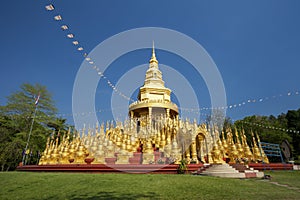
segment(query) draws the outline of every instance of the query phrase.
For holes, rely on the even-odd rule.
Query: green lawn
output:
[[[291,172],[266,172],[272,176],[272,180],[282,184],[287,184],[298,188],[298,190],[272,184],[268,181],[259,179],[229,179],[187,175],[166,175],[144,174],[105,174],[65,173],[42,173],[16,172],[0,173],[0,199],[96,199],[190,199],[273,199],[300,199],[300,171],[293,171]]]
[[[281,184],[285,184],[290,186],[294,186],[295,187],[300,188],[300,171],[285,171],[284,173],[281,171],[274,171],[270,172],[268,171],[264,173],[266,174],[270,174],[272,178],[271,181],[280,183]]]

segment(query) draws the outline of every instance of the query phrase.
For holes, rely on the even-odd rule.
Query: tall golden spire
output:
[[[149,63],[153,63],[154,62],[158,63],[158,62],[156,58],[155,51],[154,42],[153,40],[152,51],[152,56],[149,62]]]
[[[146,119],[152,119],[152,108],[156,116],[161,116],[162,114],[167,116],[171,116],[171,118],[175,118],[178,114],[178,109],[177,105],[171,102],[171,90],[165,87],[164,82],[162,77],[162,73],[159,69],[158,62],[156,58],[155,52],[154,41],[153,43],[152,50],[152,54],[151,58],[149,62],[149,68],[147,69],[144,84],[140,89],[138,97],[139,101],[132,103],[129,107],[129,113],[131,118],[135,117],[139,117],[139,118],[143,117]]]

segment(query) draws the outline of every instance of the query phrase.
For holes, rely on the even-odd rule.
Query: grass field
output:
[[[105,174],[63,173],[39,173],[17,172],[0,173],[0,199],[78,199],[140,199],[256,199],[300,199],[300,171],[278,171],[274,172],[265,172],[265,174],[271,174],[272,180],[252,179],[229,179],[187,175],[167,175],[145,174]],[[275,181],[278,185],[270,183]]]

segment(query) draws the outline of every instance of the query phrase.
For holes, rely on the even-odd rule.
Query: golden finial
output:
[[[153,40],[152,49],[152,58],[156,58],[155,53],[155,49],[154,42]]]
[[[154,62],[158,63],[157,59],[156,58],[155,51],[154,42],[153,40],[152,51],[152,56],[150,60],[150,63]]]
[[[253,131],[251,129],[251,133],[253,142],[253,147],[255,147],[256,149],[257,145]]]
[[[235,126],[234,131],[235,129],[236,142],[238,144],[240,144],[240,141],[237,129]]]

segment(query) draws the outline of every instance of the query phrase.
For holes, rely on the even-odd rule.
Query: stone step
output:
[[[202,175],[214,176],[217,177],[232,178],[246,178],[245,173],[228,173],[224,172],[222,173],[203,173]]]
[[[212,165],[207,169],[203,172],[202,171],[201,175],[215,176],[218,177],[235,178],[246,178],[245,173],[241,173],[237,170],[235,169],[231,166],[227,164],[223,164],[219,165]]]
[[[203,166],[199,168],[198,167],[197,174],[199,174],[203,172],[211,166],[210,164],[205,164],[207,163],[203,164]]]
[[[264,175],[264,173],[257,170],[252,170],[248,167],[238,166],[241,171],[242,168],[245,169],[242,173],[231,166],[227,164],[220,164],[222,165],[214,164],[216,165],[211,165],[211,166],[204,170],[201,170],[200,174],[199,172],[198,174],[202,175],[219,177],[230,178],[244,178],[263,177]]]
[[[202,173],[241,173],[235,170],[207,170]]]
[[[249,169],[250,168],[245,165],[241,164],[232,164],[229,166],[231,166],[240,172],[244,172],[244,171]]]

